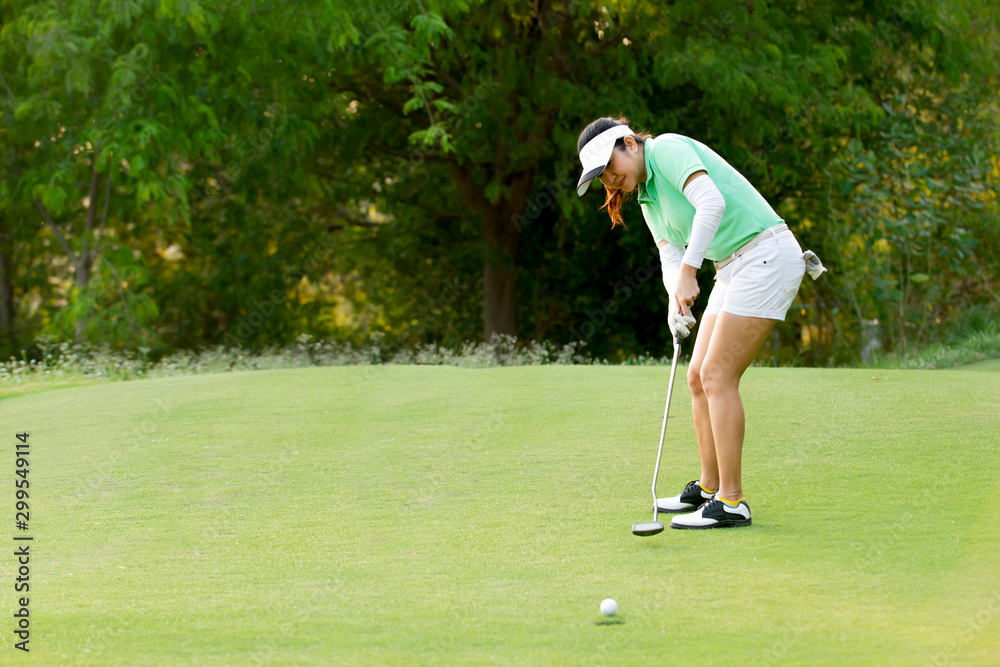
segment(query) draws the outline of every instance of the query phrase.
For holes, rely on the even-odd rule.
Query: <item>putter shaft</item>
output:
[[[681,343],[681,335],[676,335],[674,342],[674,349],[667,395],[656,462],[652,486],[653,504],[653,522],[657,521],[658,513],[656,487],[661,457],[672,392]]]

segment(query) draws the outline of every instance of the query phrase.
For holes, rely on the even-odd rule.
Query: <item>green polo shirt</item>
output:
[[[718,230],[706,253],[706,258],[713,261],[721,261],[759,233],[783,221],[747,179],[710,148],[696,140],[677,134],[667,133],[644,142],[646,182],[638,184],[638,199],[647,225],[657,245],[664,240],[681,248],[686,247],[690,239],[695,209],[681,192],[688,176],[700,170],[705,170],[725,199],[726,209]]]

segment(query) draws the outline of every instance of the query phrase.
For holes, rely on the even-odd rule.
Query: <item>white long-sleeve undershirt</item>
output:
[[[706,253],[717,232],[726,209],[725,199],[712,180],[707,174],[700,174],[689,182],[683,190],[685,196],[695,209],[691,233],[686,251],[683,255],[682,262],[697,269],[701,267]],[[672,292],[673,284],[669,290]]]
[[[677,275],[684,254],[684,250],[667,242],[659,248],[661,264],[663,283],[667,292],[670,308],[675,309],[673,294],[676,285]]]

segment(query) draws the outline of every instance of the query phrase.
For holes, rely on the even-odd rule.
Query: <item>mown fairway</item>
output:
[[[669,367],[547,366],[481,370],[417,366],[324,368],[214,375],[54,389],[0,400],[5,451],[12,454],[17,430],[31,432],[31,656],[13,650],[14,557],[1,558],[2,664],[103,665],[801,664],[996,664],[1000,633],[1000,465],[1000,373],[751,368],[742,385],[749,420],[743,480],[755,525],[731,531],[674,531],[643,539],[630,534],[631,523],[651,519],[650,485]],[[680,381],[667,434],[659,492],[670,495],[699,473],[687,389]],[[9,535],[14,534],[13,456],[2,470]],[[618,600],[620,613],[609,623],[597,609],[606,596]]]

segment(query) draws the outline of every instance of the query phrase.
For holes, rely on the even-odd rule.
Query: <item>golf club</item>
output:
[[[658,451],[652,486],[654,516],[652,522],[637,523],[632,526],[632,533],[638,536],[652,536],[665,530],[663,524],[657,520],[658,515],[656,486],[669,410],[676,369],[682,337],[678,334],[674,341],[674,349],[669,383]]]

